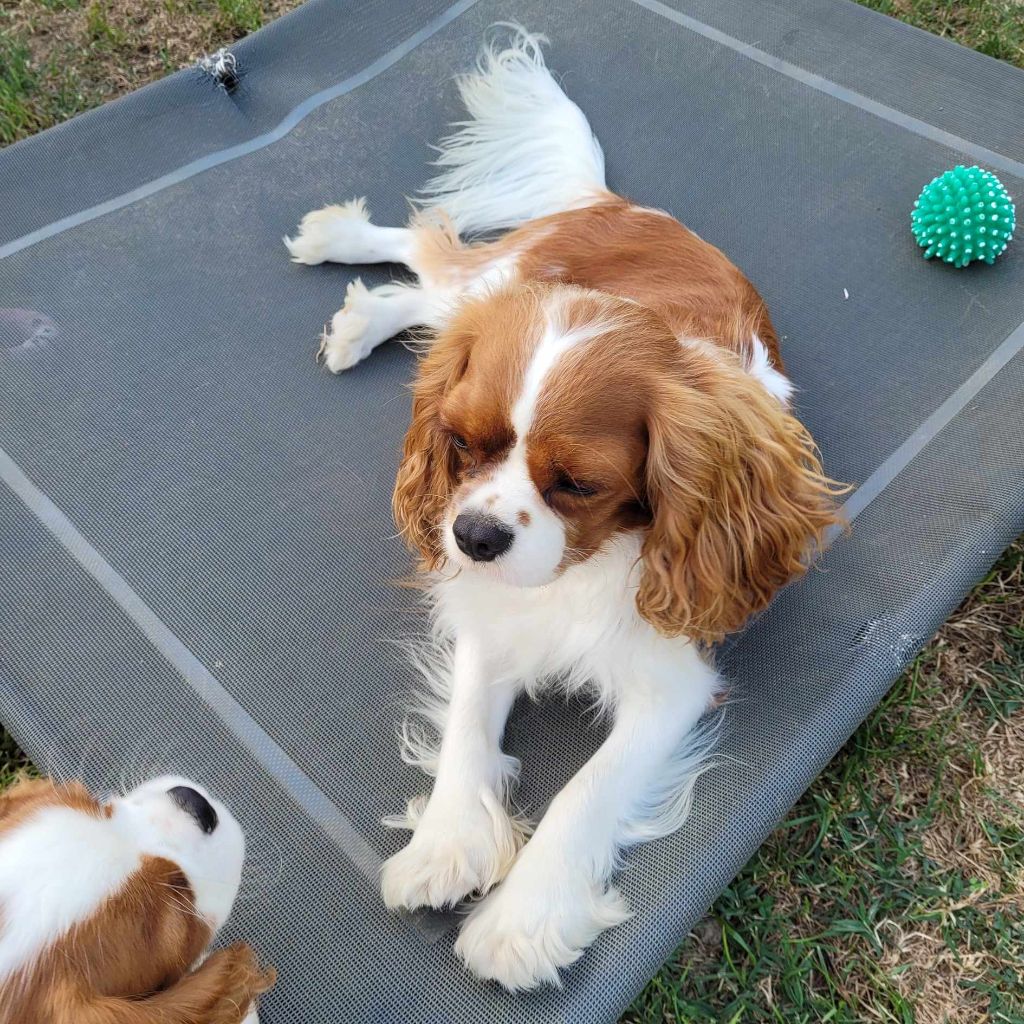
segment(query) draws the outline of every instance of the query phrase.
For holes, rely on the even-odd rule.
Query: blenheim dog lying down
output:
[[[627,904],[609,881],[624,846],[677,830],[685,818],[712,732],[697,725],[723,689],[706,648],[743,624],[805,567],[809,551],[835,518],[834,485],[824,476],[812,439],[790,410],[791,391],[768,310],[755,289],[727,257],[663,211],[641,207],[607,189],[602,151],[580,109],[564,95],[544,63],[538,38],[518,29],[505,49],[488,48],[460,86],[469,117],[440,148],[441,172],[407,228],[376,226],[361,199],[309,213],[288,246],[297,263],[404,263],[418,280],[368,289],[356,279],[323,338],[321,354],[330,371],[345,371],[397,333],[418,327],[425,340],[393,503],[396,521],[427,573],[435,627],[428,715],[438,735],[407,729],[407,757],[436,777],[430,797],[411,800],[406,820],[413,838],[382,870],[383,898],[393,908],[450,906],[473,894],[481,897],[463,921],[455,949],[472,971],[514,989],[554,982],[599,933],[629,916]],[[554,799],[534,832],[510,810],[509,793],[518,765],[500,746],[506,717],[517,695],[550,686],[587,689],[614,720],[604,745]],[[463,238],[512,227],[495,241]]]

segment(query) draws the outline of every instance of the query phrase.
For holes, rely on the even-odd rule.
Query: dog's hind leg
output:
[[[412,232],[406,228],[382,227],[371,223],[364,199],[358,198],[341,205],[332,205],[310,212],[303,217],[295,237],[285,237],[284,242],[292,256],[293,262],[310,265],[332,262],[347,264],[399,263],[409,265],[412,249]]]
[[[449,298],[442,292],[409,284],[392,283],[368,290],[358,277],[348,285],[344,306],[333,317],[331,323],[322,336],[318,357],[332,373],[338,373],[355,365],[385,341],[414,327],[438,328],[445,321]]]
[[[503,241],[465,245],[442,213],[415,215],[407,228],[382,227],[371,223],[363,199],[340,206],[332,206],[306,215],[295,239],[284,239],[295,261],[312,265],[327,261],[345,263],[403,263],[417,275],[420,284],[392,283],[368,290],[358,277],[348,285],[345,303],[322,336],[319,355],[334,374],[354,366],[384,341],[416,326],[435,331],[443,327],[461,296],[500,285],[513,277],[517,257]]]

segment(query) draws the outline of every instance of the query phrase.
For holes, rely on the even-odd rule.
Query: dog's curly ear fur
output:
[[[828,527],[839,520],[834,497],[844,490],[825,476],[812,438],[802,424],[741,367],[695,347],[682,347],[683,372],[663,380],[650,414],[646,488],[652,521],[644,543],[637,604],[641,615],[666,635],[686,635],[699,642],[712,643],[741,627],[751,615],[764,608],[780,587],[806,570],[807,558]]]
[[[141,1000],[131,1000],[98,996],[66,1018],[66,1024],[131,1024],[243,1024],[258,996],[269,989],[276,979],[275,971],[261,969],[251,948],[243,943],[237,943],[227,948],[214,952],[194,970],[163,991]],[[63,1019],[53,1024],[65,1024]]]
[[[471,339],[462,333],[450,332],[437,337],[420,363],[414,384],[411,421],[405,437],[402,459],[398,470],[392,501],[393,516],[400,532],[408,546],[420,554],[425,569],[434,569],[444,560],[439,525],[457,482],[455,454],[440,421],[441,401],[465,374]]]
[[[193,970],[183,974],[164,988],[150,994],[134,997],[107,994],[97,988],[92,974],[73,969],[68,971],[63,961],[43,978],[17,975],[0,985],[0,1019],[6,1024],[245,1024],[259,996],[271,987],[277,978],[273,969],[261,969],[251,948],[240,942],[227,948],[214,952]]]

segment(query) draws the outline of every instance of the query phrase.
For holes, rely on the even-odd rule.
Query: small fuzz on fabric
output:
[[[234,54],[226,48],[222,47],[212,54],[202,56],[197,62],[196,66],[202,71],[211,76],[218,85],[226,92],[230,94],[238,87],[241,79],[237,60]]]
[[[961,269],[977,259],[991,265],[1006,248],[1012,237],[1015,224],[1015,207],[1005,188],[995,175],[977,166],[967,167],[959,165],[932,180],[922,191],[914,206],[911,217],[912,231],[927,260],[936,257]]]

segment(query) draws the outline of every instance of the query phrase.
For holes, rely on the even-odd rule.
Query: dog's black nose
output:
[[[193,817],[200,829],[207,834],[213,833],[218,823],[218,818],[215,810],[204,796],[191,787],[183,786],[178,786],[169,790],[168,794],[179,807]]]
[[[514,540],[514,534],[495,519],[489,516],[463,512],[455,520],[453,526],[453,534],[460,550],[476,562],[487,562],[493,560],[508,550]]]

